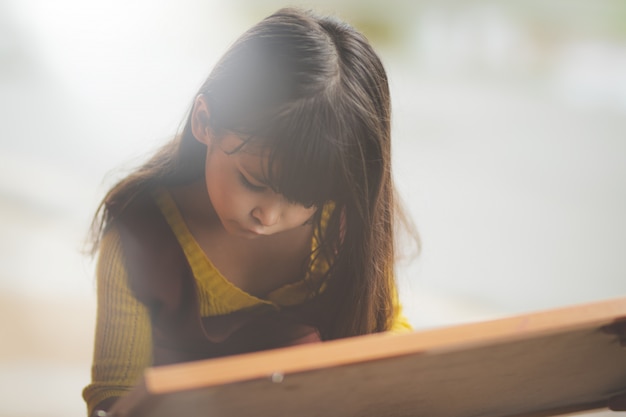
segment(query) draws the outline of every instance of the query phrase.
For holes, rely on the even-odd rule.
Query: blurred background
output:
[[[367,34],[387,65],[392,90],[395,179],[424,242],[420,257],[402,262],[399,274],[404,309],[417,329],[475,321],[626,295],[626,2],[621,0],[513,1],[321,0],[289,3],[340,16]],[[285,3],[273,0],[219,2],[215,0],[111,0],[104,2],[69,0],[0,0],[0,377],[0,417],[68,417],[86,415],[80,391],[88,383],[95,313],[94,262],[83,252],[90,219],[106,189],[176,132],[199,86],[215,62],[241,32]]]

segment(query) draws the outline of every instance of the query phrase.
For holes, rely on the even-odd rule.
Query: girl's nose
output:
[[[265,227],[273,226],[279,221],[280,217],[280,204],[266,204],[268,205],[260,206],[254,208],[251,214],[254,219],[261,225]]]

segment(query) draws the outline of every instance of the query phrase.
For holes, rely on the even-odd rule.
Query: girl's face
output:
[[[214,141],[207,147],[206,167],[205,171],[207,190],[214,209],[226,231],[232,234],[249,238],[274,234],[304,226],[315,213],[317,207],[307,207],[287,201],[284,196],[273,191],[265,179],[267,156],[262,152],[247,152],[247,147],[230,153],[242,144],[242,139],[232,133],[225,133],[218,141]]]

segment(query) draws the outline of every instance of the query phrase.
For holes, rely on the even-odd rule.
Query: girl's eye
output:
[[[252,191],[259,192],[263,191],[267,188],[265,186],[261,186],[253,184],[241,173],[239,173],[239,178],[241,183],[247,188]]]

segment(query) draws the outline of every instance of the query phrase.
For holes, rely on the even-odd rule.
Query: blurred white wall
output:
[[[405,308],[416,327],[438,326],[626,295],[626,104],[626,3],[618,0],[529,2],[345,1],[337,3],[321,0],[299,4],[340,15],[367,33],[387,64],[393,94],[395,175],[401,192],[424,240],[422,255],[399,271]],[[95,304],[92,261],[80,254],[91,216],[106,188],[176,131],[198,87],[218,57],[244,29],[282,5],[276,1],[156,1],[0,0],[0,312],[0,416],[84,416],[80,390],[88,382]]]

